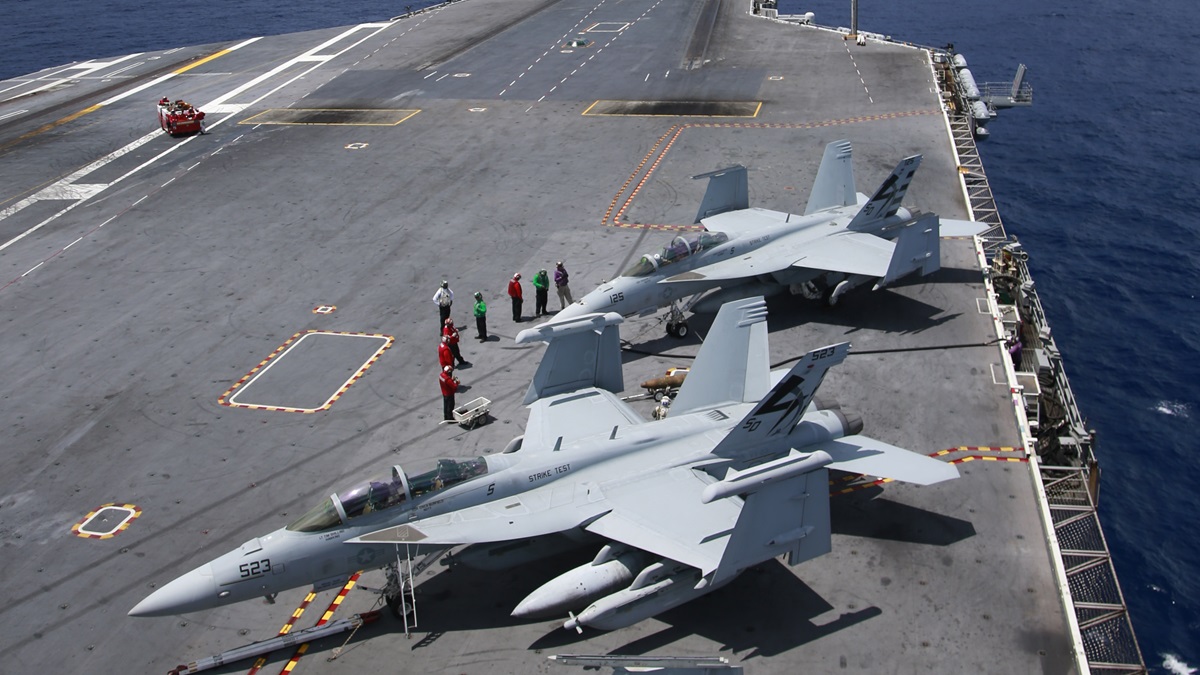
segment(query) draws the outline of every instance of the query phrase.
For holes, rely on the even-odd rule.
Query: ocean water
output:
[[[1195,673],[1200,661],[1200,528],[1197,521],[1200,460],[1196,421],[1200,416],[1200,223],[1194,206],[1200,181],[1200,117],[1192,113],[1200,102],[1200,4],[1194,0],[1057,2],[1014,0],[1002,3],[964,3],[957,0],[860,1],[859,29],[937,47],[952,43],[966,58],[977,81],[1011,81],[1017,63],[1026,63],[1034,90],[1033,108],[1006,110],[988,124],[991,135],[979,148],[1008,233],[1017,235],[1030,255],[1030,266],[1079,404],[1098,437],[1097,454],[1102,465],[1100,516],[1145,660],[1153,672]],[[780,0],[780,13],[813,12],[821,25],[849,26],[849,0]]]
[[[954,44],[966,57],[978,81],[1008,81],[1018,63],[1026,63],[1036,96],[1033,108],[1006,110],[988,125],[993,134],[980,148],[1007,230],[1022,241],[1079,403],[1099,439],[1097,452],[1102,466],[1101,517],[1143,653],[1152,672],[1195,673],[1200,661],[1200,495],[1200,445],[1195,438],[1200,411],[1200,220],[1195,207],[1200,180],[1200,1],[1180,0],[1130,4],[1127,0],[967,2],[954,0],[860,0],[860,29],[928,45]],[[431,3],[346,0],[338,3],[208,0],[203,3],[151,5],[135,0],[66,1],[0,0],[1,79],[84,59],[385,19]],[[779,0],[781,13],[814,12],[819,25],[848,26],[850,0]]]

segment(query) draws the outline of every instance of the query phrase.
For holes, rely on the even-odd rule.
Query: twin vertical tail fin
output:
[[[828,370],[833,366],[841,363],[847,356],[850,346],[849,341],[810,351],[805,355],[735,428],[714,448],[713,454],[725,457],[738,456],[745,448],[787,435],[792,431],[808,407]]]
[[[765,299],[759,296],[726,303],[721,307],[686,379],[672,405],[672,415],[678,416],[685,413],[731,403],[740,403],[759,400],[770,388],[770,371]]]
[[[703,219],[733,210],[743,210],[749,208],[747,169],[739,164],[735,166],[695,176],[692,179],[708,178],[709,182],[694,223],[700,223]]]
[[[831,208],[850,206],[857,204],[857,196],[853,171],[851,144],[848,140],[838,140],[827,145],[813,185],[804,215]]]
[[[878,222],[894,215],[899,209],[911,181],[922,160],[922,155],[915,155],[904,159],[897,165],[889,177],[882,183],[873,196],[848,225],[849,230],[866,229]]]

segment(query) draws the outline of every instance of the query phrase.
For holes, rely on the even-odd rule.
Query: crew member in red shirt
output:
[[[439,379],[443,400],[444,421],[455,421],[453,413],[455,406],[455,393],[459,386],[459,379],[453,376],[453,367],[448,365],[443,367]]]
[[[512,301],[513,322],[522,322],[521,313],[523,301],[522,290],[520,282],[521,277],[520,273],[516,273],[509,282],[508,287],[508,293]]]
[[[471,364],[462,357],[459,345],[460,335],[451,318],[447,318],[444,323],[443,336],[449,338],[448,342],[449,348],[453,356],[457,361],[459,366]]]
[[[454,362],[452,352],[449,346],[449,336],[443,335],[438,346],[438,358],[440,366],[444,368],[453,365]]]

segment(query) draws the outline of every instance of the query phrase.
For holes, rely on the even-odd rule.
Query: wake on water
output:
[[[1180,660],[1177,655],[1170,653],[1165,653],[1161,655],[1163,658],[1162,666],[1175,675],[1196,675],[1197,669],[1192,667]]]
[[[1163,400],[1158,402],[1153,409],[1156,412],[1185,419],[1190,419],[1190,407],[1188,403]]]

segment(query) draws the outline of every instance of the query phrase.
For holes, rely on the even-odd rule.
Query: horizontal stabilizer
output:
[[[561,321],[551,321],[520,332],[515,339],[519,345],[542,341],[550,343],[530,385],[523,403],[527,405],[540,398],[590,387],[595,387],[614,392],[624,390],[618,326],[624,319],[617,313],[597,314],[579,316]]]
[[[808,215],[821,210],[856,205],[857,197],[851,158],[851,143],[847,140],[839,140],[826,145],[823,158],[818,170],[804,215]]]
[[[852,435],[822,444],[820,448],[834,459],[828,468],[922,485],[928,485],[959,477],[958,469],[954,465],[861,435]]]
[[[940,218],[940,237],[971,237],[979,234],[991,228],[989,224],[977,221],[971,221]]]
[[[874,285],[877,290],[915,271],[920,271],[922,276],[932,274],[940,269],[940,242],[938,232],[938,216],[934,214],[922,214],[904,225],[895,241],[895,248],[886,274]]]

